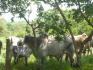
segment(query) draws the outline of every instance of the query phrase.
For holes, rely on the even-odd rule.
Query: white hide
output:
[[[48,56],[63,56],[64,52],[67,52],[73,54],[74,50],[74,47],[72,43],[72,40],[68,38],[64,38],[66,39],[63,41],[50,40],[52,41],[50,43],[50,41],[46,43],[42,43],[40,46],[39,50],[39,54],[41,57]],[[69,46],[67,45],[72,44]]]
[[[17,44],[20,40],[20,38],[15,36],[10,36],[9,38],[12,42],[13,47],[14,46],[17,46]]]

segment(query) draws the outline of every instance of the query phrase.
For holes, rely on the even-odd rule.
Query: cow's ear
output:
[[[85,37],[88,35],[85,33],[83,33],[82,36]]]

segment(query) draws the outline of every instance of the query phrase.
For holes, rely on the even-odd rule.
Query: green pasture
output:
[[[47,70],[93,70],[93,55],[89,55],[87,56],[82,56],[81,60],[80,58],[81,63],[80,68],[77,68],[71,67],[69,63],[65,61],[61,62],[58,61],[54,59],[46,60],[44,66],[43,64],[44,68],[42,69]],[[39,70],[40,67],[39,67],[35,58],[33,55],[31,55],[28,60],[28,63],[27,67],[24,63],[24,61],[25,60],[21,59],[18,64],[14,64],[13,59],[13,57],[11,62],[12,68],[12,70]],[[6,57],[5,52],[6,52],[5,49],[5,44],[6,40],[5,42],[6,39],[5,38],[1,38],[1,39],[4,43],[3,44],[2,52],[0,56],[0,70],[5,70],[5,55]]]
[[[44,66],[44,70],[93,70],[93,55],[88,55],[90,56],[83,56],[81,59],[81,63],[80,68],[75,68],[71,67],[69,63],[64,61],[62,62],[56,61],[58,60],[51,59],[46,61]],[[14,70],[38,70],[38,66],[35,58],[33,55],[31,55],[28,60],[28,63],[27,67],[24,63],[24,61],[25,60],[21,59],[18,64],[15,65],[13,62],[13,57],[11,62],[12,68]],[[0,56],[0,70],[5,70],[5,50],[3,47],[2,52],[2,54]]]

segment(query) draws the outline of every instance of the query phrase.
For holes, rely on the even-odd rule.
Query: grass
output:
[[[68,63],[64,61],[62,62],[58,62],[57,60],[51,59],[46,61],[44,66],[43,70],[93,70],[93,55],[88,55],[90,56],[83,56],[81,59],[81,67],[79,68],[72,68],[69,63]],[[28,63],[28,65],[26,66],[23,61],[25,60],[21,59],[19,63],[15,65],[12,61],[11,63],[12,67],[13,70],[39,70],[36,68],[38,68],[36,60],[32,54],[29,58]],[[5,60],[3,56],[1,54],[2,58],[0,58],[1,62],[0,63],[0,70],[4,70]]]
[[[60,62],[56,61],[58,60],[51,59],[46,61],[44,65],[43,70],[93,70],[93,55],[88,55],[90,56],[83,56],[81,59],[81,67],[79,68],[72,68],[69,63],[65,62],[66,61]],[[33,55],[31,55],[28,60],[28,64],[27,67],[24,63],[24,61],[22,58],[21,61],[17,64],[15,65],[13,62],[13,58],[11,62],[12,68],[12,70],[40,70],[38,68],[41,66],[38,66],[36,60]],[[4,69],[5,67],[5,48],[4,46],[2,49],[2,54],[0,56],[0,70],[6,70]],[[4,41],[2,37],[2,41],[5,42],[5,39]],[[5,44],[3,45],[5,46]]]

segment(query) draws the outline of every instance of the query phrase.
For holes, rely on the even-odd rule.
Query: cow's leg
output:
[[[91,55],[92,55],[92,47],[88,47],[88,54]]]
[[[25,65],[29,64],[27,63],[28,57],[25,56]]]
[[[76,59],[75,57],[76,60],[74,65],[72,66],[76,67],[80,67],[80,63],[81,65],[80,60],[81,56],[77,53],[79,52],[76,52]]]
[[[43,56],[40,60],[40,62],[43,66],[44,62],[45,58],[44,60]]]
[[[73,56],[73,54],[69,53],[67,53],[67,60],[69,58],[71,66],[73,66],[74,61]]]
[[[68,61],[69,56],[68,56],[67,52],[66,55],[65,60]]]
[[[17,54],[16,53],[12,53],[14,54],[14,62],[16,65],[17,61]]]
[[[85,55],[86,55],[86,50],[87,52],[86,47],[84,47],[83,51],[82,49],[82,54]]]
[[[19,58],[19,57],[16,57],[16,61],[18,64]]]
[[[14,55],[14,62],[16,65],[16,57]]]
[[[92,47],[88,48],[90,49],[90,55],[92,55]]]
[[[1,53],[1,45],[0,47],[0,55]]]
[[[18,62],[18,57],[16,55],[14,58],[14,63],[17,64]]]
[[[15,52],[14,57],[14,62],[15,64],[18,63],[19,59],[19,57]]]
[[[57,60],[62,62],[63,56],[63,54],[61,54],[55,58],[57,58]]]
[[[61,57],[57,56],[55,57],[59,62],[61,59]]]
[[[39,57],[37,61],[37,64],[36,69],[39,70],[44,70],[44,64],[45,66],[44,62],[44,58]]]

